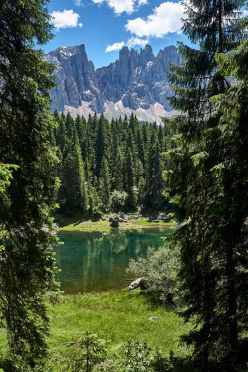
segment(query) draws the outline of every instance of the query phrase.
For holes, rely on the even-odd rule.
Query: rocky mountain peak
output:
[[[168,84],[167,73],[170,63],[178,65],[181,61],[181,57],[174,46],[167,47],[162,50],[155,56],[151,46],[147,45],[138,51],[124,47],[120,50],[118,59],[109,65],[96,70],[92,62],[88,60],[87,54],[84,45],[69,47],[61,47],[52,52],[47,55],[46,59],[55,64],[56,69],[55,71],[57,83],[57,87],[51,91],[52,109],[60,111],[71,108],[76,112],[82,105],[87,106],[90,111],[99,113],[104,112],[107,104],[116,110],[116,117],[121,106],[122,110],[146,111],[153,107],[153,111],[159,106],[159,111],[164,110],[169,111],[168,97],[171,93]]]
[[[140,59],[142,64],[145,64],[150,61],[153,61],[155,57],[154,56],[152,48],[150,45],[146,45],[145,48],[140,50]]]
[[[81,45],[69,47],[60,47],[53,51],[48,54],[49,58],[56,58],[60,61],[64,59],[69,59],[75,56],[80,55],[82,59],[87,60],[88,60],[87,54],[85,49],[85,45],[83,44]]]

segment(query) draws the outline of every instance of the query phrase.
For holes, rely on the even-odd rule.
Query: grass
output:
[[[147,230],[162,229],[170,228],[175,226],[175,222],[162,222],[164,221],[156,222],[149,222],[144,218],[140,218],[135,220],[130,220],[126,222],[120,223],[119,229],[114,229],[109,226],[108,219],[104,221],[79,221],[71,223],[66,224],[62,227],[60,227],[60,231],[69,231],[90,232],[102,232],[109,233],[113,231],[127,231],[138,230],[136,231],[147,229]]]
[[[62,296],[62,300],[56,305],[48,304],[48,312],[51,324],[51,333],[48,339],[49,351],[51,355],[67,355],[69,347],[65,344],[77,340],[85,330],[95,333],[101,338],[108,340],[111,354],[120,354],[124,343],[130,338],[140,341],[146,341],[154,350],[159,349],[165,356],[171,350],[175,351],[183,356],[187,351],[178,346],[179,338],[187,329],[182,320],[175,312],[172,308],[168,307],[157,306],[149,301],[146,296],[140,294],[139,291],[130,292],[126,290],[125,290],[69,296]],[[4,332],[0,333],[0,348],[5,348],[6,340]],[[159,317],[154,320],[149,320],[150,317]]]
[[[111,350],[115,352],[120,350],[124,342],[130,338],[136,339],[140,341],[147,341],[151,347],[158,348],[165,353],[175,346],[180,336],[185,329],[181,318],[177,315],[173,309],[169,307],[165,308],[151,303],[147,298],[139,293],[139,291],[131,292],[124,290],[119,291],[115,291],[73,296],[65,296],[63,300],[60,304],[53,306],[49,305],[49,312],[51,320],[51,336],[49,339],[49,346],[51,351],[62,352],[66,347],[66,343],[73,341],[86,329],[93,333],[97,333],[99,337],[104,338],[110,341]],[[148,320],[151,316],[159,317],[155,320]]]

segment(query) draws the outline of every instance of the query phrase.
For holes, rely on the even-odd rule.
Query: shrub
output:
[[[102,362],[98,364],[94,367],[92,372],[121,372],[122,370],[121,366],[121,362],[118,360],[107,359]]]
[[[124,365],[124,371],[127,372],[146,372],[153,371],[152,364],[153,357],[151,351],[146,342],[142,343],[141,343],[137,341],[129,340],[125,346],[124,352],[125,356]]]
[[[124,210],[125,206],[127,201],[128,195],[125,191],[122,191],[114,190],[111,195],[111,207],[114,212],[119,212]]]
[[[83,371],[88,372],[92,371],[94,366],[104,361],[107,357],[106,342],[103,340],[98,338],[97,336],[86,331],[83,335],[79,340],[79,341],[72,345],[72,351],[68,361],[68,371],[70,367],[73,372],[79,372]]]
[[[137,277],[144,277],[146,285],[142,292],[144,292],[159,298],[164,303],[169,303],[175,305],[178,291],[177,276],[179,265],[179,254],[177,250],[172,250],[165,246],[155,251],[155,250],[148,248],[147,257],[138,257],[136,260],[132,259],[129,261],[129,265],[127,271]]]
[[[91,217],[93,221],[98,221],[102,218],[103,214],[103,213],[100,209],[101,206],[99,205],[98,207],[94,207],[91,213]]]

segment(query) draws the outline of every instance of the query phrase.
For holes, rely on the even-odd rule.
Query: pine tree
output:
[[[88,167],[87,170],[87,182],[93,182],[92,180],[95,169],[95,154],[93,140],[92,127],[91,129],[90,119],[86,124],[86,128],[84,148],[85,154],[84,152],[85,162],[86,162]]]
[[[144,202],[146,207],[152,209],[152,210],[161,209],[163,202],[163,192],[164,186],[162,172],[162,166],[161,157],[160,144],[156,138],[157,137],[151,136],[151,143],[148,157],[147,168],[146,185],[145,187],[146,193]]]
[[[77,133],[75,123],[73,126],[73,140],[70,145],[70,149],[66,158],[64,162],[63,168],[63,172],[62,185],[60,192],[60,203],[62,212],[69,214],[75,214],[80,213],[83,215],[87,213],[88,207],[88,198],[87,187],[84,174],[84,165],[81,153],[81,150]]]
[[[106,157],[104,157],[102,161],[101,169],[100,182],[99,194],[100,196],[104,211],[107,212],[110,210],[110,181],[109,172],[108,161]]]
[[[121,191],[123,188],[123,157],[119,148],[118,147],[117,152],[115,159],[113,159],[113,171],[112,186],[113,190],[116,190]]]
[[[96,160],[95,169],[95,173],[98,178],[100,177],[101,171],[101,166],[103,163],[103,159],[104,157],[107,144],[105,143],[107,142],[106,135],[106,129],[105,125],[106,123],[103,115],[101,115],[97,125],[98,127],[96,141],[95,154],[96,154],[95,158]]]
[[[138,191],[135,184],[135,175],[133,157],[131,149],[129,147],[128,151],[124,168],[124,191],[126,191],[128,195],[127,204],[127,206],[126,204],[127,210],[133,211],[131,210],[136,210],[137,207]]]
[[[0,288],[0,315],[6,326],[9,351],[15,370],[21,370],[21,363],[28,370],[33,369],[47,354],[45,337],[48,333],[48,321],[44,300],[44,296],[54,282],[54,261],[51,247],[56,243],[56,238],[52,232],[54,228],[50,213],[54,210],[57,182],[55,175],[58,162],[57,156],[49,142],[49,134],[53,125],[53,120],[49,112],[49,92],[53,86],[51,75],[52,67],[46,62],[41,52],[35,48],[35,43],[45,44],[51,37],[50,18],[46,7],[47,1],[33,1],[7,0],[0,3],[0,82],[0,159],[3,164],[15,164],[9,184],[5,191],[4,201],[0,209],[0,226],[4,233],[1,237]]]
[[[187,46],[180,45],[179,50],[184,55],[184,61],[181,66],[173,68],[170,77],[175,94],[170,103],[184,114],[175,121],[175,131],[173,148],[169,149],[170,154],[167,166],[172,165],[167,174],[168,189],[171,202],[178,206],[176,213],[177,220],[186,222],[175,234],[175,241],[181,245],[181,271],[180,275],[186,305],[185,318],[196,320],[197,328],[184,339],[194,345],[194,355],[203,371],[210,369],[210,360],[228,360],[230,371],[235,369],[235,363],[238,344],[237,319],[237,304],[235,283],[232,279],[235,268],[233,249],[237,237],[233,230],[229,211],[219,197],[224,186],[215,175],[222,163],[222,154],[219,141],[220,130],[219,125],[220,116],[211,103],[211,97],[218,94],[223,94],[230,84],[216,68],[215,53],[226,52],[234,48],[242,36],[242,23],[237,12],[242,5],[243,1],[203,1],[195,0],[187,3],[187,18],[184,22],[183,30],[193,42],[199,42],[200,49],[193,49]],[[229,289],[224,291],[225,283]]]
[[[247,311],[248,295],[246,285],[248,278],[248,251],[247,247],[248,237],[247,219],[248,203],[247,197],[248,189],[247,179],[248,175],[247,151],[248,145],[248,72],[247,67],[248,45],[247,39],[234,51],[218,56],[219,72],[223,77],[226,75],[235,81],[224,94],[218,95],[211,100],[220,116],[218,128],[220,133],[218,139],[221,162],[214,167],[214,174],[219,185],[218,193],[215,197],[219,207],[223,207],[223,220],[222,225],[223,233],[230,244],[225,243],[224,258],[220,263],[223,274],[222,283],[218,291],[219,301],[223,301],[222,317],[226,320],[221,322],[222,331],[224,336],[222,341],[228,350],[227,361],[233,369],[244,368],[248,360],[246,353],[248,343],[244,336],[247,331]]]

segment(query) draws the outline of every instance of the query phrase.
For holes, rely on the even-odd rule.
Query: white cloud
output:
[[[113,45],[108,45],[106,48],[105,52],[110,52],[117,51],[121,49],[125,46],[125,42],[117,42],[115,43],[111,44]]]
[[[82,27],[83,25],[80,21],[79,23],[80,15],[76,13],[72,10],[66,10],[66,9],[62,11],[54,11],[50,14],[52,18],[52,23],[58,31],[59,30],[65,28],[71,28],[78,27]]]
[[[170,2],[164,2],[154,9],[152,14],[145,18],[138,17],[138,18],[132,20],[128,20],[126,26],[126,30],[139,37],[156,37],[160,38],[164,36],[169,33],[180,33],[182,25],[181,19],[184,14],[184,7],[182,4],[168,1]]]
[[[116,14],[120,14],[125,12],[129,14],[133,13],[139,6],[144,5],[148,3],[148,0],[91,0],[96,4],[100,4],[105,3],[112,9],[113,9]]]
[[[126,44],[124,41],[111,44],[113,45],[107,45],[105,52],[110,52],[117,51],[121,50],[124,46],[129,46],[127,47],[132,48],[135,46],[139,46],[143,47],[148,44],[149,44],[149,41],[147,39],[143,39],[135,37],[131,37]]]
[[[136,37],[132,37],[128,40],[127,45],[130,49],[131,48],[135,46],[139,46],[144,47],[148,44],[149,44],[149,40],[145,39],[143,39]]]

